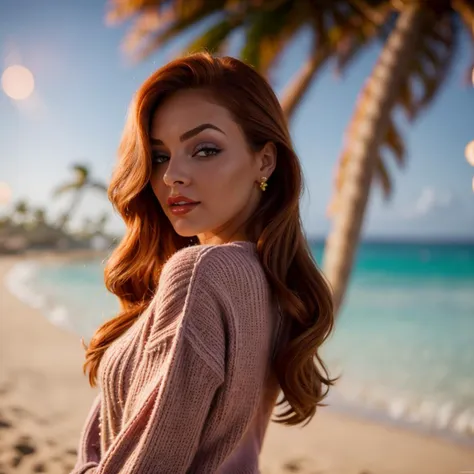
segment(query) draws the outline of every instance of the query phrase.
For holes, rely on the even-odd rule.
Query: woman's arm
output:
[[[78,448],[78,455],[76,463],[71,474],[85,474],[89,468],[95,466],[100,460],[100,430],[99,425],[101,401],[101,394],[99,393],[94,400],[91,407],[83,427],[80,437]]]
[[[185,474],[200,461],[195,459],[215,394],[224,381],[226,340],[222,314],[224,292],[218,293],[209,282],[208,259],[203,258],[209,251],[199,252],[191,247],[175,254],[167,263],[162,273],[149,317],[150,329],[144,349],[144,358],[140,365],[147,374],[145,385],[139,388],[134,411],[135,415],[126,422],[111,444],[98,461],[85,464],[82,469],[71,474]]]
[[[167,340],[155,345],[146,355],[146,365],[152,367],[156,364],[164,364],[165,368],[149,387],[145,386],[140,394],[139,409],[137,413],[121,430],[110,447],[101,459],[94,462],[87,462],[75,470],[70,474],[147,474],[170,473],[179,474],[188,472],[197,452],[202,431],[215,394],[223,380],[203,354],[208,350],[202,347],[202,342],[195,339],[182,332],[173,340]],[[166,361],[161,361],[164,352]]]

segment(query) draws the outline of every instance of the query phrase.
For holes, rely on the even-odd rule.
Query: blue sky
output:
[[[116,151],[129,102],[134,92],[152,71],[166,63],[185,40],[174,43],[138,65],[130,65],[120,45],[129,24],[113,27],[105,25],[105,1],[2,0],[0,8],[0,71],[13,64],[23,64],[35,75],[35,93],[25,101],[13,101],[0,91],[0,182],[6,182],[12,188],[13,200],[25,198],[35,206],[45,206],[53,218],[70,203],[67,195],[55,201],[51,194],[55,186],[72,178],[70,164],[80,161],[90,165],[95,178],[107,181],[116,159]],[[377,188],[372,194],[364,230],[366,237],[425,238],[445,239],[474,238],[474,196],[471,183],[474,170],[465,160],[464,147],[474,136],[474,89],[463,84],[462,77],[471,59],[467,36],[463,34],[454,68],[436,101],[411,125],[399,114],[398,123],[404,134],[408,150],[408,163],[404,171],[397,168],[388,154],[396,188],[392,200],[386,204]],[[382,45],[374,44],[361,55],[342,79],[336,80],[330,67],[318,77],[291,125],[292,136],[304,170],[306,190],[301,206],[304,226],[308,236],[324,236],[331,225],[325,212],[331,193],[334,166],[341,149],[345,129],[351,117],[358,92],[377,59]],[[278,95],[304,59],[309,47],[309,35],[303,32],[294,41],[273,75],[272,82]],[[93,217],[112,208],[105,197],[91,192],[83,201],[73,224],[78,225],[86,215]],[[117,232],[124,228],[116,215],[110,222],[110,228]],[[236,52],[240,39],[237,35],[232,42],[231,54]],[[0,212],[9,212],[5,206]]]

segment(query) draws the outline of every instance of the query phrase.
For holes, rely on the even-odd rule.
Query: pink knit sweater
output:
[[[264,436],[280,389],[270,363],[283,330],[278,307],[258,258],[255,243],[238,241],[221,245],[198,245],[178,250],[164,265],[157,291],[147,310],[140,316],[133,326],[107,349],[99,366],[98,377],[100,388],[81,433],[77,462],[71,474],[159,474],[186,473],[259,474],[258,460]]]

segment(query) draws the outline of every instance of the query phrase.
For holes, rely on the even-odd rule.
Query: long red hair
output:
[[[251,67],[232,57],[217,58],[205,53],[197,53],[172,61],[152,74],[136,92],[130,107],[127,121],[118,151],[119,159],[108,190],[109,199],[125,221],[126,229],[124,237],[108,259],[105,270],[105,287],[119,298],[121,307],[119,314],[102,324],[95,333],[86,349],[84,373],[88,370],[91,387],[96,385],[98,366],[106,348],[130,327],[149,304],[156,291],[163,263],[178,249],[198,243],[196,238],[182,237],[175,232],[153,193],[149,182],[152,169],[149,130],[152,115],[163,99],[182,89],[197,88],[209,91],[220,104],[228,109],[241,128],[252,150],[260,150],[269,140],[277,147],[277,163],[258,208],[246,224],[246,233],[257,245],[258,255],[272,289],[281,306],[288,330],[289,339],[277,352],[274,367],[284,397],[277,405],[287,404],[286,410],[277,416],[276,422],[292,425],[310,421],[336,379],[331,379],[318,351],[333,330],[334,320],[332,296],[327,283],[317,266],[303,232],[299,207],[303,187],[301,166],[293,148],[285,117],[276,96],[267,81]]]

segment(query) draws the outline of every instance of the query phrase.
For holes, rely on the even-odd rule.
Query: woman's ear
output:
[[[276,166],[277,156],[277,150],[276,146],[273,142],[269,141],[264,146],[260,151],[258,159],[259,163],[259,177],[265,177],[269,178],[273,172]]]

